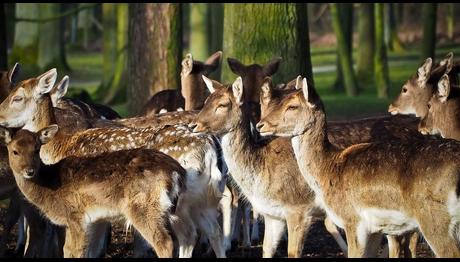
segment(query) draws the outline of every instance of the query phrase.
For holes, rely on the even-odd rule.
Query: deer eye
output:
[[[12,101],[15,102],[19,102],[23,100],[23,97],[21,96],[17,96],[13,97]]]
[[[13,152],[14,155],[18,155],[18,153],[15,149]]]
[[[288,107],[287,110],[296,110],[300,107],[296,105],[292,105]]]
[[[427,106],[428,108],[429,110],[431,108],[431,104],[429,102]]]
[[[407,88],[405,87],[403,87],[402,92],[405,93],[407,92]]]

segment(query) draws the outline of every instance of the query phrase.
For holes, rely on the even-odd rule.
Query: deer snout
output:
[[[262,137],[264,136],[268,136],[273,135],[273,132],[268,130],[272,125],[270,125],[262,121],[261,120],[258,124],[257,122],[256,128],[259,133]]]
[[[196,122],[193,122],[189,124],[189,126],[195,134],[196,133],[201,133],[206,132],[206,128],[203,127],[205,126],[201,124]]]
[[[260,122],[258,124],[257,122],[256,128],[258,132],[259,130],[259,133],[264,126],[264,123]]]
[[[388,110],[388,112],[392,114],[393,115],[394,115],[398,114],[398,110],[397,107],[396,107],[392,104],[390,104]]]
[[[28,169],[27,168],[24,172],[24,175],[23,176],[27,179],[33,178],[35,173],[35,170],[31,168]]]

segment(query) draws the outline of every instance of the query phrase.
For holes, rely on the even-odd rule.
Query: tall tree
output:
[[[359,82],[366,84],[370,84],[373,80],[374,73],[373,64],[374,51],[375,34],[374,33],[374,7],[373,3],[361,3],[359,7],[358,16],[358,27],[359,47],[357,51],[357,78]]]
[[[422,45],[421,60],[424,61],[428,57],[432,57],[434,61],[435,52],[436,34],[437,10],[437,3],[423,3],[422,11],[423,23],[423,32]]]
[[[340,6],[336,3],[330,4],[331,8],[332,23],[337,39],[337,44],[338,58],[340,63],[340,67],[342,72],[343,82],[346,92],[348,96],[356,96],[358,93],[358,85],[355,73],[353,68],[352,53],[350,50],[350,47],[347,43],[346,34],[344,26],[341,22],[340,9],[339,11]]]
[[[190,3],[190,17],[189,15],[190,22],[190,51],[195,59],[202,60],[206,59],[209,54],[209,40],[208,42],[209,34],[207,25],[208,15],[208,3]]]
[[[375,81],[377,88],[378,98],[388,98],[390,82],[389,79],[388,62],[387,58],[385,41],[384,36],[384,10],[383,3],[374,3],[375,17],[375,48],[374,63]]]
[[[182,56],[181,4],[161,3],[138,3],[129,5],[129,15],[128,38],[129,39],[128,56],[128,108],[131,114],[137,114],[147,101],[151,95],[159,91],[170,88],[178,88],[180,85],[180,63]]]
[[[268,3],[262,4],[247,3],[243,4],[225,4],[224,9],[224,24],[223,51],[225,57],[234,57],[243,63],[248,64],[257,63],[264,64],[276,56],[281,56],[283,59],[278,73],[273,76],[275,82],[286,82],[291,80],[300,74],[307,77],[312,81],[311,65],[308,36],[308,17],[306,4],[302,3],[295,4],[289,3]],[[224,82],[229,82],[234,80],[235,76],[227,67],[223,67],[223,73],[222,78]]]
[[[5,3],[1,3],[0,6],[0,70],[7,70],[8,65],[7,50],[7,35],[6,22]]]
[[[393,51],[400,52],[404,51],[405,49],[398,35],[396,16],[395,7],[396,3],[386,3],[385,6],[386,11],[385,22],[385,39],[388,49]]]
[[[450,40],[453,40],[454,34],[454,20],[455,10],[456,4],[452,3],[448,3],[446,7],[447,7],[446,21],[447,23],[447,35]]]
[[[224,3],[208,3],[209,7],[207,25],[209,34],[208,39],[209,55],[217,51],[222,50],[223,46],[223,37],[224,7]],[[221,73],[222,65],[210,75],[211,78],[220,81],[221,77]]]

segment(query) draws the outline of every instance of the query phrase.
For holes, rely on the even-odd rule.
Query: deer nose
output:
[[[33,177],[34,173],[34,169],[30,168],[25,170],[26,175],[28,178]]]
[[[192,130],[196,128],[197,124],[194,122],[193,122],[188,125],[190,129],[191,127]]]
[[[260,123],[257,123],[256,128],[260,133],[261,128],[262,129],[264,125],[264,123],[258,122]]]

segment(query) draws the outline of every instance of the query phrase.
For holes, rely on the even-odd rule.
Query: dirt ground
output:
[[[324,226],[321,222],[316,222],[312,226],[310,231],[307,236],[303,251],[303,257],[307,258],[311,257],[314,258],[325,257],[332,258],[343,257],[343,253],[335,242],[331,235],[328,234]],[[106,257],[119,258],[133,257],[133,236],[132,232],[124,233],[124,224],[118,223],[113,226],[112,242]],[[228,257],[262,257],[262,247],[261,240],[259,245],[254,245],[250,248],[246,249],[239,247],[226,253]],[[8,246],[6,257],[21,257],[14,253],[15,243],[17,235],[17,225],[13,230],[13,234],[9,237]],[[425,257],[423,258],[434,257],[427,244],[423,240],[419,242],[417,250],[417,257]],[[282,240],[274,257],[287,257],[287,248],[286,241]],[[213,252],[206,253],[206,252],[199,253],[199,247],[198,244],[193,257],[214,257]],[[1,231],[3,235],[3,225],[6,209],[0,209]],[[260,229],[260,240],[263,237],[263,224]]]

